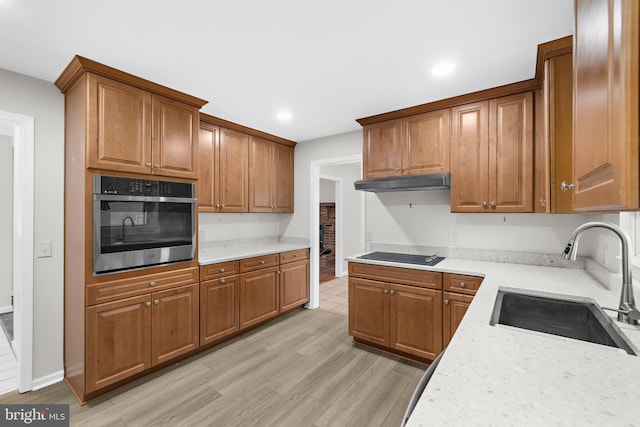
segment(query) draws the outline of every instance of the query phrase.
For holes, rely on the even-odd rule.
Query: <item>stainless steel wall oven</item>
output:
[[[164,181],[93,175],[93,274],[98,275],[132,269],[193,260],[195,256],[196,236],[196,201],[194,184]]]

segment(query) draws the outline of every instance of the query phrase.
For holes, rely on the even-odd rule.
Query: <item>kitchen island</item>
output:
[[[640,357],[629,355],[621,349],[501,325],[491,326],[489,322],[499,287],[519,288],[569,296],[590,297],[603,307],[618,307],[619,294],[602,286],[586,270],[454,259],[447,259],[432,267],[414,266],[389,262],[372,261],[349,257],[348,261],[452,273],[484,276],[483,282],[425,390],[417,404],[407,426],[471,425],[476,426],[586,426],[640,425],[640,407],[637,403],[640,390]],[[614,322],[635,347],[640,349],[640,327]]]

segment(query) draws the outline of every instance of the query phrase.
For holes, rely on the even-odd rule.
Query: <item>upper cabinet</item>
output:
[[[198,208],[200,212],[248,212],[248,147],[248,135],[243,133],[224,128],[208,123],[203,120],[200,125],[198,199]]]
[[[573,180],[574,190],[573,208],[579,211],[640,209],[639,178],[638,86],[639,16],[640,4],[636,1],[612,0],[575,0],[574,63],[574,117]]]
[[[267,140],[259,137],[251,136],[249,140],[249,212],[267,212],[286,213],[293,212],[293,179],[294,147]]]
[[[451,161],[451,212],[533,212],[533,92],[525,92],[452,108],[452,140],[450,149]]]
[[[400,119],[391,120],[364,126],[363,173],[365,178],[373,178],[406,175],[418,175],[432,173],[447,172],[449,168],[449,151],[450,109],[442,110],[413,115]]]
[[[55,83],[66,96],[67,127],[73,126],[66,134],[75,131],[75,135],[85,134],[86,140],[82,141],[86,146],[86,167],[92,169],[157,175],[193,179],[197,179],[197,165],[199,110],[205,101],[150,82],[81,57],[75,57]]]

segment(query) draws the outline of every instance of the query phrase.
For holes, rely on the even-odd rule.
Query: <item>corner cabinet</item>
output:
[[[293,184],[294,162],[294,147],[270,141],[262,138],[250,136],[249,144],[249,212],[293,213]]]
[[[575,0],[573,99],[574,109],[573,183],[574,187],[573,208],[577,211],[599,211],[634,210],[640,208],[639,173],[639,79],[638,66],[640,7],[638,1],[612,0]]]
[[[433,360],[442,350],[442,273],[356,263],[349,263],[349,333],[358,342],[371,345],[422,361]]]
[[[533,212],[533,92],[526,92],[452,108],[452,141],[450,154],[451,168],[451,212]]]
[[[451,340],[482,282],[482,278],[473,276],[444,273],[443,276],[443,346],[446,348]]]
[[[192,179],[197,178],[199,108],[207,102],[159,86],[83,58],[76,57],[56,83],[67,96],[76,99],[73,108],[66,108],[66,120],[85,124],[86,167],[92,169],[156,175]]]
[[[364,137],[363,148],[363,172],[364,178],[374,178],[405,175],[416,175],[445,172],[449,171],[449,151],[450,109],[444,109],[364,126],[363,133]]]

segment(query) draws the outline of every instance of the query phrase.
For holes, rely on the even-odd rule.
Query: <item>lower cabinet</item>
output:
[[[442,290],[379,281],[349,276],[349,334],[358,339],[379,346],[416,356],[422,359],[433,359],[442,351]]]
[[[194,350],[199,347],[199,302],[198,283],[167,290],[124,299],[92,306],[86,309],[86,392],[89,393],[143,371],[148,368]]]
[[[299,261],[285,263],[281,255],[280,282],[280,299],[279,308],[281,313],[285,312],[298,307],[303,304],[309,301],[310,292],[309,291],[309,269],[308,250],[305,249],[301,255],[307,258]]]
[[[239,275],[234,275],[228,277],[202,282],[200,285],[200,301],[201,306],[200,315],[200,344],[203,345],[218,341],[239,331]]]
[[[240,329],[242,330],[277,316],[279,313],[279,267],[271,267],[246,273],[240,274]]]

